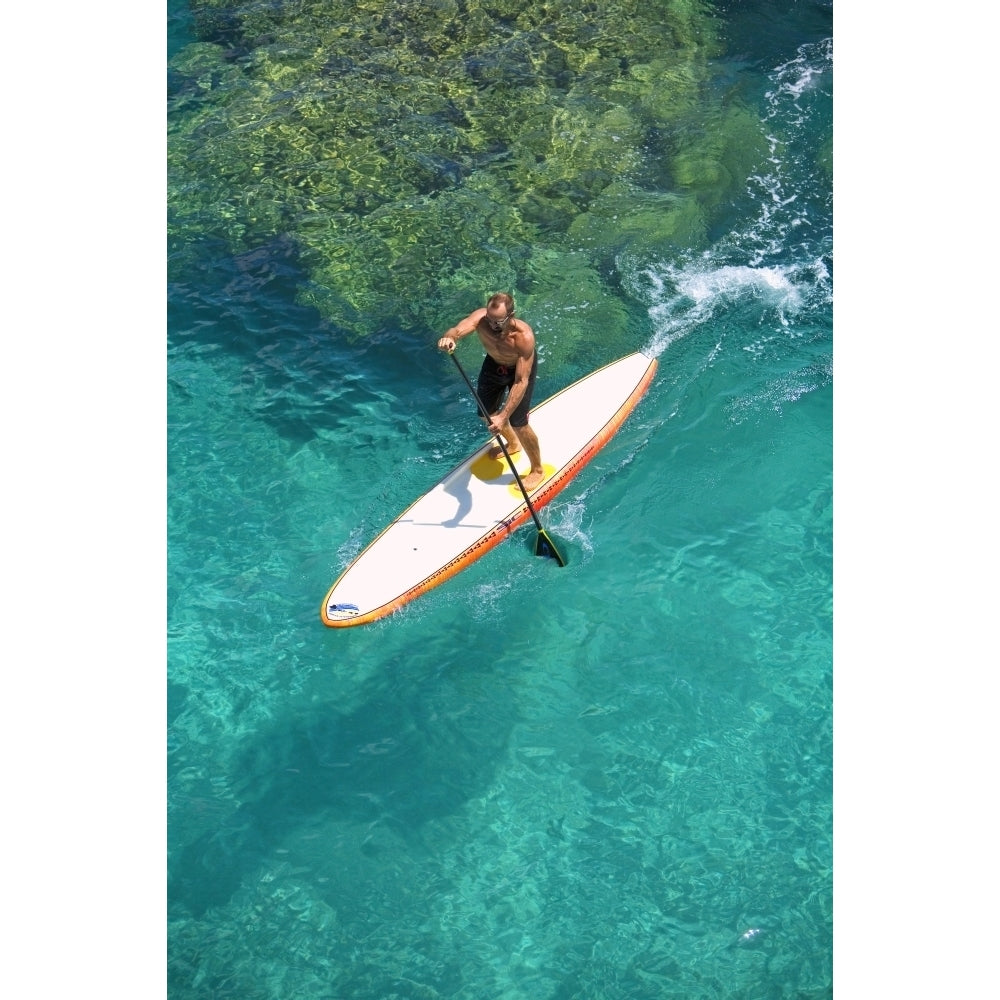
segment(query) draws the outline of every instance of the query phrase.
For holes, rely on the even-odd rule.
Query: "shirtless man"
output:
[[[537,435],[528,425],[529,410],[537,372],[537,359],[533,329],[522,320],[516,319],[513,299],[508,293],[497,293],[490,298],[485,308],[478,309],[449,329],[438,341],[437,348],[450,352],[454,350],[458,340],[474,331],[487,352],[478,379],[477,391],[486,411],[492,415],[488,425],[491,433],[503,435],[511,456],[524,449],[531,463],[530,474],[521,478],[525,489],[530,491],[538,486],[545,478]],[[502,457],[502,449],[495,445],[490,452],[491,457]],[[498,406],[505,390],[509,390],[503,407]]]

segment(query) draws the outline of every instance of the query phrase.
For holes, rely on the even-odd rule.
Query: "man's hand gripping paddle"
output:
[[[535,556],[544,556],[554,559],[560,567],[566,566],[566,562],[563,558],[540,522],[513,461],[500,434],[496,434],[496,439],[504,455],[518,485],[537,528],[537,534],[534,551]],[[475,388],[452,350],[448,354],[454,362],[473,395],[481,413],[489,425],[490,415],[486,410]]]

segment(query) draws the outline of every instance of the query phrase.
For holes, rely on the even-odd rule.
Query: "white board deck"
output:
[[[324,624],[333,627],[353,626],[381,619],[462,570],[532,517],[505,458],[489,459],[488,450],[497,443],[492,437],[400,515],[354,559],[329,590],[320,611]],[[536,513],[552,500],[608,441],[643,396],[655,372],[657,361],[637,352],[597,370],[531,409],[530,424],[538,436],[547,477],[529,496]],[[531,468],[524,452],[512,457],[522,481]]]

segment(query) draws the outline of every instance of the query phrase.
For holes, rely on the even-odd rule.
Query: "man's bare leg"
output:
[[[540,485],[545,478],[545,472],[541,460],[539,443],[536,434],[530,426],[526,425],[518,429],[518,434],[529,459],[531,463],[531,470],[528,475],[522,478],[522,483],[528,492]]]

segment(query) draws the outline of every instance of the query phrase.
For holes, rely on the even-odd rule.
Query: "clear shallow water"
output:
[[[451,365],[425,341],[390,329],[358,343],[340,339],[295,301],[297,269],[272,252],[170,287],[169,404],[169,977],[171,997],[817,997],[831,994],[832,247],[830,190],[809,152],[829,135],[830,45],[818,36],[772,54],[761,44],[744,86],[774,138],[769,158],[704,253],[617,260],[621,300],[635,335],[632,344],[606,344],[596,333],[571,346],[545,342],[546,316],[528,316],[541,337],[540,399],[628,349],[658,355],[661,367],[647,397],[619,434],[541,517],[568,551],[570,567],[530,557],[531,528],[402,612],[370,627],[332,631],[319,624],[319,601],[345,564],[379,529],[481,440],[472,405]]]

